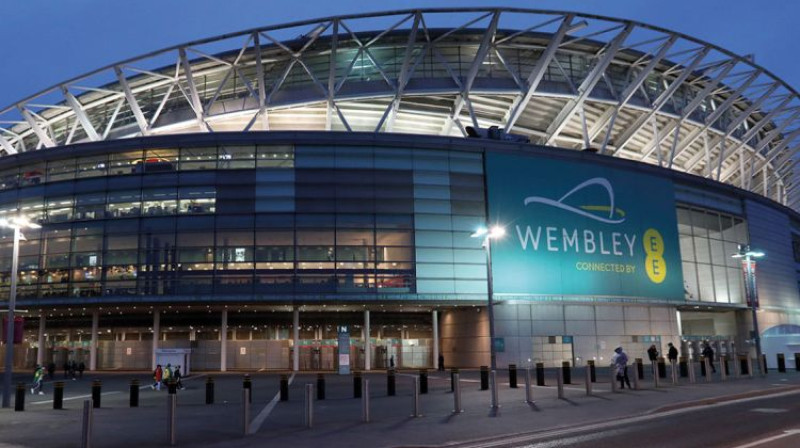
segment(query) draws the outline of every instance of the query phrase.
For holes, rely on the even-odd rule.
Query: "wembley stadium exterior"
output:
[[[753,60],[689,36],[637,22],[576,13],[505,8],[409,10],[328,18],[248,30],[167,48],[74,78],[0,110],[0,219],[22,215],[42,228],[24,230],[18,258],[16,366],[75,360],[92,369],[148,369],[167,360],[194,370],[266,369],[327,370],[348,364],[357,369],[434,366],[441,353],[448,368],[487,365],[492,345],[499,365],[604,361],[619,344],[637,358],[653,343],[662,351],[672,341],[688,356],[696,356],[703,344],[712,344],[718,354],[755,353],[742,261],[732,256],[748,245],[767,254],[757,264],[758,323],[763,348],[771,363],[775,353],[796,351],[800,338],[800,204],[795,167],[800,129],[800,98],[795,90]],[[13,231],[5,229],[0,249],[1,298],[11,293]],[[486,226],[505,229],[505,235],[475,236]]]

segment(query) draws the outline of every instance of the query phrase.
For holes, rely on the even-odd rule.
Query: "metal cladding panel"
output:
[[[749,200],[745,202],[751,247],[764,252],[766,256],[758,260],[756,271],[760,307],[779,307],[796,308],[800,303],[800,295],[798,291],[798,280],[792,248],[789,217],[780,211]]]

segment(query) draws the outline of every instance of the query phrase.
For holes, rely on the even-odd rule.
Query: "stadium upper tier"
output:
[[[794,170],[800,132],[800,99],[793,88],[753,61],[753,56],[741,56],[689,36],[637,22],[576,13],[537,10],[472,8],[412,10],[334,17],[252,29],[175,46],[113,64],[49,88],[0,111],[0,148],[9,154],[92,141],[147,135],[230,131],[311,130],[407,133],[466,136],[465,126],[505,128],[507,132],[528,136],[532,143],[577,149],[593,148],[603,154],[648,162],[717,180],[762,194],[799,210],[800,204]]]

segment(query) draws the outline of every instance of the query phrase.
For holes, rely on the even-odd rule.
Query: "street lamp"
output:
[[[482,247],[485,249],[487,261],[487,289],[488,301],[487,305],[489,325],[490,345],[490,366],[492,378],[491,385],[492,389],[491,393],[492,397],[492,408],[498,408],[497,398],[496,375],[496,361],[495,338],[495,333],[493,311],[493,282],[492,269],[491,246],[491,240],[503,237],[505,234],[505,228],[501,226],[496,225],[489,228],[483,227],[476,230],[471,236],[475,238],[483,238]]]
[[[740,245],[738,247],[738,253],[731,256],[734,258],[743,258],[743,265],[746,281],[745,288],[746,298],[748,305],[751,309],[752,315],[754,338],[758,365],[760,374],[764,374],[760,338],[757,315],[758,297],[756,286],[755,269],[756,259],[765,255],[762,251],[751,250],[750,245]]]
[[[0,219],[0,227],[10,228],[14,230],[12,259],[11,280],[8,303],[6,341],[5,366],[4,373],[2,407],[6,408],[10,407],[11,388],[13,369],[14,332],[15,328],[14,315],[16,302],[19,247],[20,239],[24,237],[21,234],[21,229],[26,228],[40,228],[40,225],[30,222],[27,217],[20,216],[18,217],[6,218]]]

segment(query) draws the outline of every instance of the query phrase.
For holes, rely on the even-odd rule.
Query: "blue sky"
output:
[[[4,0],[0,23],[0,40],[4,45],[4,63],[0,75],[0,108],[62,81],[103,66],[161,48],[197,39],[255,27],[335,15],[423,7],[507,6],[584,12],[636,20],[691,35],[741,54],[755,54],[756,61],[796,88],[800,88],[800,60],[796,46],[800,41],[800,2],[791,0],[549,0],[530,1],[448,0],[292,0]]]

